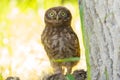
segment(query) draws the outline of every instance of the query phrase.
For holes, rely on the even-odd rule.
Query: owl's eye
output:
[[[66,15],[66,13],[62,11],[61,14],[61,16],[65,17]]]
[[[56,14],[53,12],[51,12],[48,14],[50,18],[51,17],[52,17]]]

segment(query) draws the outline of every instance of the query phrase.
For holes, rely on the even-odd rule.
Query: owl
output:
[[[64,73],[64,69],[66,68],[67,70],[66,74],[70,74],[72,70],[72,66],[73,68],[79,61],[80,60],[74,61],[65,61],[64,63],[64,59],[68,59],[78,57],[80,57],[80,50],[78,38],[74,31],[73,30],[71,26],[71,22],[72,16],[70,12],[67,8],[60,6],[56,7],[53,7],[47,10],[44,17],[45,24],[45,28],[42,33],[41,37],[41,41],[48,56],[50,61],[51,65],[53,68],[54,73]],[[59,60],[63,60],[62,62],[59,62]]]

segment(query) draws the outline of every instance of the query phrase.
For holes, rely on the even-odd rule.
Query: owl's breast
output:
[[[46,37],[43,38],[44,42],[43,44],[47,53],[50,58],[58,59],[61,58],[66,58],[70,57],[79,56],[79,44],[78,39],[75,33],[70,31],[66,29],[61,30],[63,31],[56,31],[58,32],[53,31],[52,30],[50,34],[50,31],[47,35],[46,33]]]
[[[77,53],[77,49],[79,44],[77,39],[74,34],[70,34],[69,32],[65,33],[62,33],[62,31],[59,35],[55,35],[51,37],[51,41],[50,46],[51,44],[50,48],[51,47],[53,52],[51,53],[60,54],[63,56],[64,55],[65,56],[69,56],[67,55],[71,56],[75,56],[73,55]]]

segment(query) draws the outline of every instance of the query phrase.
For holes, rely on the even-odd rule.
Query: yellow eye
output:
[[[50,12],[49,15],[51,17],[52,17],[56,14],[54,12]]]
[[[65,12],[61,12],[61,16],[65,17],[66,15],[66,13]]]

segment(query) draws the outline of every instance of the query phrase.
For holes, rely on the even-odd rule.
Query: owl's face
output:
[[[70,11],[68,9],[64,7],[55,7],[51,8],[46,11],[44,19],[45,19],[45,23],[51,25],[55,26],[68,25],[66,26],[70,25],[72,16],[71,15]]]

